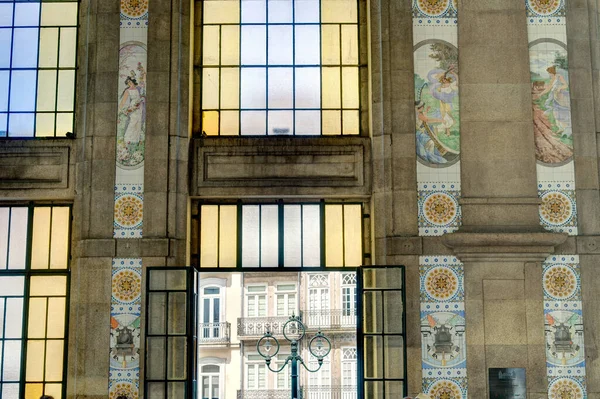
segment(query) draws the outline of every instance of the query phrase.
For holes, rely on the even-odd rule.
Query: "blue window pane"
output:
[[[8,28],[0,28],[0,68],[6,68],[10,67],[10,63],[11,59],[10,55],[11,49],[11,45],[12,29]]]
[[[12,63],[12,68],[34,68],[37,66],[38,50],[38,40],[39,34],[37,28],[20,28],[14,30],[13,56]]]
[[[20,114],[11,113],[9,121],[9,137],[33,137],[34,127],[34,113]]]
[[[39,26],[40,18],[40,6],[39,2],[33,2],[31,3],[16,3],[15,7],[14,26]]]
[[[0,71],[0,112],[6,112],[8,109],[8,100],[9,80],[9,71]]]
[[[7,137],[7,114],[5,113],[0,113],[0,137]]]
[[[296,23],[318,23],[320,20],[320,0],[295,0],[294,3],[295,11],[294,15]]]
[[[274,23],[292,23],[292,0],[268,0],[268,16],[269,22]]]
[[[13,71],[11,84],[10,107],[10,111],[35,111],[36,80],[37,71]]]
[[[320,65],[320,26],[312,26],[295,26],[295,59],[296,65]]]
[[[265,0],[241,0],[241,19],[242,23],[262,23],[266,22],[266,4]]]
[[[13,4],[11,3],[6,4],[0,3],[0,26],[12,26],[13,10]]]

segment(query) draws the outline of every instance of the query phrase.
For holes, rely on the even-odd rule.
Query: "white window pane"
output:
[[[242,26],[241,31],[241,65],[266,65],[266,26],[256,26],[252,25],[250,26]]]
[[[292,25],[276,26],[270,26],[268,30],[268,61],[270,65],[293,65],[293,50]]]
[[[4,338],[21,338],[22,336],[23,298],[6,298],[6,302],[5,304],[6,308],[5,331]]]
[[[321,73],[320,68],[295,68],[295,94],[296,108],[321,108]]]
[[[20,114],[16,114],[12,113],[10,117],[9,127],[8,131],[10,137],[33,137],[34,133],[34,113]]]
[[[242,266],[249,267],[259,267],[259,207],[252,205],[242,206]]]
[[[321,111],[296,111],[296,120],[295,135],[319,135],[321,131]]]
[[[10,65],[11,41],[12,35],[12,30],[8,28],[2,28],[0,31],[0,68],[8,68]],[[2,17],[2,12],[0,9],[0,21]]]
[[[38,26],[40,21],[40,8],[39,1],[35,3],[16,3],[14,13],[14,26]]]
[[[2,397],[4,399],[19,399],[19,385],[20,384],[17,383],[13,384],[3,384]]]
[[[36,71],[13,71],[12,75],[10,105],[11,111],[35,111],[36,80]]]
[[[4,355],[3,374],[2,376],[4,381],[20,381],[20,372],[21,350],[21,340],[15,340],[17,341],[10,340],[12,341],[4,341]]]
[[[295,26],[295,65],[320,65],[320,31],[319,26]]]
[[[8,109],[8,101],[9,79],[9,71],[0,71],[0,112],[6,112]],[[0,130],[5,129],[5,124],[0,126]]]
[[[320,266],[321,262],[320,253],[321,253],[320,244],[320,236],[321,232],[320,227],[320,210],[318,205],[307,205],[303,207],[303,254],[304,258],[303,260],[304,266]]]
[[[278,206],[274,205],[269,205],[267,206],[262,206],[261,219],[261,266],[266,267],[277,266],[278,264],[279,245],[278,214]]]
[[[262,109],[266,108],[266,72],[265,68],[242,68],[241,73],[241,108]]]
[[[266,22],[266,4],[265,0],[241,0],[241,23],[262,23]]]
[[[25,261],[27,237],[28,209],[23,207],[23,208],[11,208],[10,239],[8,263],[8,269],[25,269]],[[12,120],[16,115],[11,115]]]
[[[13,16],[13,4],[11,3],[3,3],[5,4],[0,3],[0,27],[12,26]]]
[[[309,22],[318,23],[320,20],[320,0],[295,0],[294,2],[295,12],[294,16],[295,18],[295,22]]]
[[[268,0],[268,16],[269,22],[274,23],[285,23],[292,22],[292,0]]]
[[[20,296],[24,295],[24,276],[0,276],[0,295],[5,296]]]
[[[301,257],[302,244],[301,223],[301,205],[286,205],[284,208],[284,266],[302,266]]]
[[[289,135],[293,134],[293,111],[268,111],[268,135]]]
[[[266,111],[241,111],[241,126],[240,130],[242,135],[266,135]]]
[[[39,34],[37,28],[20,28],[14,30],[12,68],[31,68],[37,66],[38,50],[38,38]]]
[[[268,108],[293,108],[293,72],[292,68],[268,68]]]

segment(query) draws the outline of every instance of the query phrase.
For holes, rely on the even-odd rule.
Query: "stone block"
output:
[[[484,299],[485,301],[508,300],[525,300],[524,280],[497,280],[483,280],[483,287]]]
[[[0,147],[0,189],[14,190],[19,189],[65,189],[69,187],[69,166],[72,141],[65,139],[55,139],[52,145],[42,145],[47,143],[28,141],[13,142],[13,145]]]
[[[418,237],[390,237],[389,242],[387,248],[387,255],[423,255],[422,246],[422,238]]]
[[[395,190],[392,194],[392,199],[393,219],[391,219],[389,223],[393,225],[393,235],[410,236],[414,236],[418,234],[418,211],[417,196],[415,190]]]
[[[527,344],[527,337],[523,334],[523,330],[527,328],[527,321],[525,308],[523,300],[487,300],[487,297],[484,303],[485,337],[485,342],[498,346],[500,345],[507,346],[513,345],[520,346]],[[520,289],[515,289],[512,295],[517,295]],[[486,289],[484,287],[484,299],[486,294]],[[487,291],[492,291],[489,287]],[[509,367],[507,366],[497,366],[500,367]],[[485,286],[490,287],[490,285]]]
[[[528,368],[527,345],[492,344],[494,345],[485,345],[486,363],[487,368]]]
[[[78,242],[78,248],[80,252],[80,256],[85,257],[114,257],[116,253],[116,247],[115,240],[111,238],[112,239],[85,239]]]

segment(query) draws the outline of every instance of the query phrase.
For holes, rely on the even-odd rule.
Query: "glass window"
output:
[[[201,132],[207,136],[256,135],[359,135],[359,111],[358,0],[203,0],[201,52],[197,74],[201,81],[200,107],[201,113]]]
[[[264,359],[259,355],[248,355],[246,362],[246,388],[250,390],[262,389],[266,389],[266,365]]]
[[[266,290],[266,286],[262,285],[260,286],[250,286],[246,287],[246,292],[247,306],[246,313],[247,317],[267,317]]]
[[[78,2],[74,0],[63,0],[59,1],[47,0],[30,1],[24,0],[3,0],[0,4],[0,137],[64,137],[67,132],[72,132],[74,128],[76,52],[77,45]]]
[[[285,316],[298,315],[297,304],[297,300],[296,285],[292,283],[293,284],[278,284],[276,288],[277,290],[276,298],[277,304],[277,316]]]
[[[201,399],[222,399],[221,393],[220,370],[220,365],[205,365],[200,367],[200,371]]]
[[[65,341],[67,334],[66,316],[68,312],[68,290],[70,206],[28,206],[16,207],[2,206],[0,210],[0,316],[1,322],[0,333],[0,397],[7,398],[31,397],[38,398],[43,395],[50,395],[57,399],[65,397]]]

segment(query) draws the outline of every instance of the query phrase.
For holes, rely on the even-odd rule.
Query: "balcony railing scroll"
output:
[[[350,385],[344,386],[330,386],[308,387],[302,387],[300,390],[300,399],[356,399],[357,395],[357,390],[356,386]],[[237,390],[237,399],[291,399],[291,393],[289,389],[266,389],[261,390]]]
[[[226,343],[230,343],[230,332],[231,324],[228,322],[222,322],[218,323],[199,323],[198,335],[197,339],[199,344]]]
[[[263,389],[259,390],[237,390],[237,399],[291,399],[291,393],[290,389]]]
[[[238,324],[237,328],[238,332],[238,336],[261,336],[268,332],[276,336],[282,335],[283,327],[285,323],[289,320],[289,316],[282,316],[280,317],[262,317],[238,318]]]
[[[308,330],[354,330],[357,324],[356,309],[329,309],[327,310],[317,310],[301,311],[300,316]],[[261,336],[268,332],[276,336],[282,335],[283,326],[289,319],[288,315],[279,317],[260,317],[238,318],[238,336],[242,337],[247,336]]]

